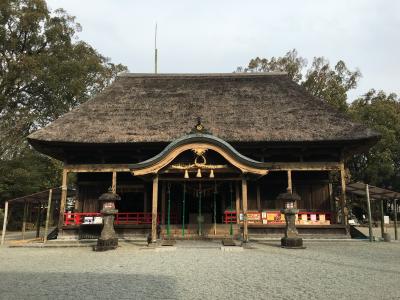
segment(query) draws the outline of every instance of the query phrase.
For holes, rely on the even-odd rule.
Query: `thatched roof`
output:
[[[205,128],[214,135],[229,142],[289,142],[352,141],[373,139],[377,137],[376,133],[362,125],[353,122],[324,102],[312,96],[303,88],[289,79],[285,73],[252,73],[248,74],[122,74],[110,86],[97,96],[64,115],[46,127],[31,134],[29,140],[36,143],[43,141],[53,142],[106,143],[169,142],[188,133],[199,116]]]

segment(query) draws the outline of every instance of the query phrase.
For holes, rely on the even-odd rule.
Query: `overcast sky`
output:
[[[245,66],[251,58],[258,56],[263,57],[280,56],[294,48],[310,62],[314,56],[325,56],[331,63],[335,63],[340,59],[344,60],[350,69],[359,68],[363,76],[356,91],[350,93],[350,100],[372,88],[400,94],[399,74],[400,64],[400,0],[363,0],[307,1],[293,0],[265,1],[219,1],[215,0],[183,1],[165,0],[161,1],[105,0],[48,0],[51,9],[62,7],[70,14],[76,16],[83,29],[79,37],[92,45],[102,54],[111,58],[113,62],[128,65],[130,72],[154,72],[154,26],[158,22],[159,73],[181,73],[233,72],[240,65]]]

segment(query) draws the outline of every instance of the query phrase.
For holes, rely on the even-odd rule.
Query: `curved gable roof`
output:
[[[204,125],[213,135],[230,142],[304,142],[327,141],[353,141],[377,138],[378,134],[362,125],[357,124],[324,102],[312,96],[303,88],[289,79],[285,73],[246,73],[244,74],[124,74],[119,76],[110,86],[97,96],[62,116],[44,128],[32,133],[28,138],[31,142],[116,143],[170,142],[185,134],[199,116]]]
[[[156,173],[175,159],[180,154],[185,151],[191,150],[194,147],[200,147],[207,150],[210,149],[219,153],[233,165],[245,173],[252,173],[261,175],[265,175],[268,171],[264,164],[264,163],[256,161],[241,154],[228,143],[221,139],[209,134],[193,133],[179,138],[172,142],[161,152],[157,155],[145,161],[135,164],[129,166],[134,175],[142,175],[152,173]]]

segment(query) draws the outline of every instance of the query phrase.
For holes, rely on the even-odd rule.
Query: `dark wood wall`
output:
[[[297,204],[299,209],[314,210],[329,211],[331,208],[329,190],[329,176],[328,172],[318,172],[314,171],[310,172],[303,171],[299,172],[292,172],[293,187],[294,191],[300,195],[301,199]],[[287,188],[287,172],[271,172],[259,180],[249,182],[248,187],[248,210],[257,210],[257,185],[259,185],[260,191],[260,197],[261,209],[280,209],[284,207],[284,204],[276,199],[279,194],[285,192]]]
[[[78,173],[77,186],[78,190],[75,208],[77,212],[96,212],[100,210],[98,199],[100,195],[108,191],[112,180],[112,173]],[[147,211],[151,211],[151,198],[149,192],[149,183],[134,177],[129,173],[118,173],[117,178],[117,193],[121,196],[122,200],[116,203],[117,208],[122,212],[127,211],[144,211],[145,206],[147,206]],[[146,200],[146,204],[143,203],[146,194]]]
[[[293,186],[294,191],[300,195],[301,199],[297,204],[299,209],[323,211],[330,211],[331,205],[329,191],[329,176],[328,172],[303,172],[292,172]],[[259,186],[260,192],[260,202],[262,210],[274,210],[283,208],[285,204],[275,199],[279,194],[285,192],[287,188],[287,172],[272,172],[256,181],[248,181],[248,210],[257,210],[257,186]],[[123,199],[118,205],[121,211],[151,211],[151,184],[133,176],[128,173],[119,173],[117,179],[117,191]],[[101,194],[107,191],[111,184],[111,173],[85,173],[78,176],[78,198],[76,210],[80,212],[94,212],[99,211],[98,199]],[[180,199],[182,193],[180,189],[171,189],[171,199]],[[227,203],[229,196],[225,190],[226,194],[222,193]],[[172,209],[178,208],[179,204],[172,204]],[[144,195],[147,195],[146,200],[144,204]],[[161,203],[159,203],[159,209],[161,209]],[[161,183],[159,190],[161,194]]]

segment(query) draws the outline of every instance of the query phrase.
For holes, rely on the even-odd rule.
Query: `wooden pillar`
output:
[[[394,226],[394,230],[395,240],[398,240],[397,222],[397,199],[394,199]]]
[[[260,213],[261,211],[261,196],[260,189],[260,185],[257,181],[256,192],[257,209]]]
[[[288,170],[287,173],[288,180],[287,185],[287,189],[291,194],[293,190],[292,183],[292,171],[290,170]]]
[[[8,201],[6,201],[5,204],[4,217],[2,230],[1,245],[3,245],[5,241],[6,231],[7,224],[8,212]]]
[[[37,214],[36,227],[36,238],[39,238],[40,234],[41,220],[41,211],[42,213],[41,206],[41,202],[38,202]]]
[[[115,172],[112,172],[112,192],[115,193],[116,193],[117,189],[117,172],[113,171]]]
[[[166,184],[163,180],[162,184],[161,199],[161,216],[162,220],[161,221],[162,225],[165,225],[165,218],[166,200]]]
[[[157,175],[153,178],[152,197],[152,229],[151,236],[152,242],[156,242],[157,238],[157,215],[158,195],[158,175]]]
[[[328,185],[329,200],[330,204],[331,216],[331,223],[334,219],[336,224],[337,221],[336,215],[336,211],[335,200],[333,194],[333,186],[331,182]]]
[[[343,160],[340,164],[340,171],[341,189],[341,202],[342,220],[342,224],[347,226],[348,222],[347,220],[346,205],[346,190],[345,171],[344,163]]]
[[[236,203],[235,203],[236,208],[237,224],[241,223],[240,222],[240,189],[239,182],[236,182],[235,187],[235,199]]]
[[[248,229],[247,210],[247,180],[246,178],[242,178],[242,198],[243,214],[244,218],[243,223],[243,238],[244,242],[247,242],[248,240]]]
[[[26,239],[25,238],[26,226],[26,221],[28,210],[28,202],[26,201],[25,200],[24,205],[23,217],[22,224],[22,240]]]
[[[49,191],[48,201],[47,210],[45,226],[44,237],[44,243],[48,242],[47,241],[48,230],[50,218],[51,209],[52,195],[53,190],[51,188]]]
[[[58,228],[60,232],[64,223],[64,214],[66,205],[67,193],[67,179],[68,173],[66,169],[63,169],[62,180],[62,187],[60,204],[59,219],[58,224]]]
[[[384,235],[385,228],[384,219],[384,201],[382,198],[380,201],[381,218],[381,236],[383,239]]]
[[[367,204],[368,215],[369,231],[369,241],[372,242],[373,240],[372,222],[372,215],[371,211],[370,200],[369,185],[367,184],[365,185],[365,189]]]

